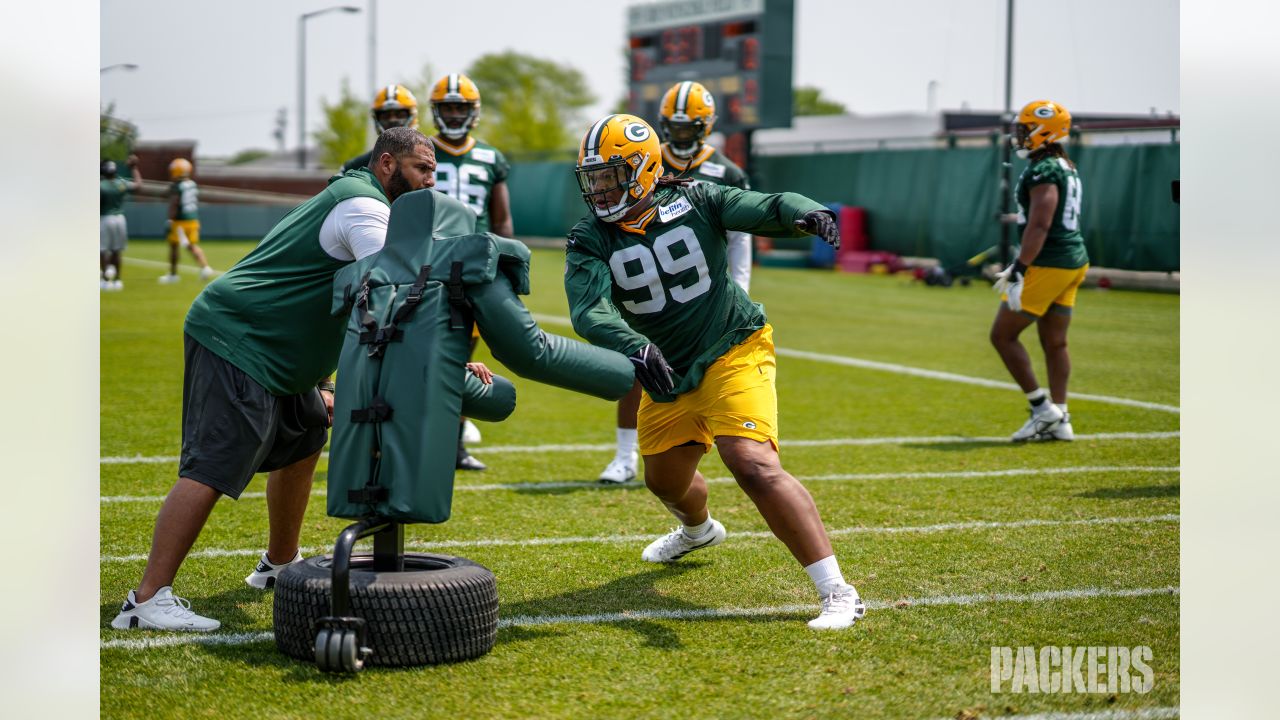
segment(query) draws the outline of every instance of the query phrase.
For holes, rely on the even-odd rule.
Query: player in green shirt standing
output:
[[[510,170],[510,164],[498,149],[470,135],[480,118],[481,104],[480,91],[474,82],[464,74],[452,73],[442,77],[431,88],[429,99],[437,134],[431,136],[438,160],[435,190],[450,196],[468,206],[477,216],[477,232],[491,232],[503,237],[514,237],[508,189],[506,183]],[[479,432],[471,422],[464,419],[459,436],[456,467],[467,470],[484,470],[486,466],[467,452],[466,441],[480,442]],[[473,330],[472,349],[479,339],[478,330]]]
[[[118,291],[123,289],[123,283],[120,278],[123,252],[127,246],[127,226],[123,211],[124,202],[129,193],[139,191],[143,185],[136,155],[130,154],[127,160],[133,180],[127,181],[118,177],[116,163],[108,160],[102,162],[100,168],[100,289],[106,291]]]
[[[664,141],[661,146],[663,166],[667,172],[679,178],[690,178],[694,184],[705,182],[748,190],[749,184],[746,174],[719,150],[705,143],[716,121],[714,97],[698,82],[686,81],[671,86],[660,103],[660,127]],[[623,483],[636,478],[638,468],[637,413],[641,398],[641,390],[638,384],[632,392],[617,403],[616,455],[597,478],[603,483]],[[745,291],[749,291],[751,267],[751,235],[731,230],[726,232],[728,265],[731,278]]]
[[[815,629],[848,628],[866,611],[856,589],[844,581],[818,511],[807,489],[781,467],[778,451],[775,347],[764,312],[729,276],[725,232],[731,230],[779,236],[815,234],[837,247],[840,237],[831,212],[810,199],[793,193],[763,194],[720,185],[664,177],[660,144],[653,129],[636,116],[614,113],[594,123],[583,139],[576,171],[582,196],[592,212],[569,232],[566,248],[565,284],[574,329],[591,343],[626,354],[635,366],[637,379],[646,391],[639,410],[638,441],[644,461],[646,484],[681,524],[646,547],[641,559],[658,563],[674,562],[693,551],[722,543],[727,530],[708,513],[706,480],[696,468],[712,445],[772,529],[810,576],[822,601],[822,613],[808,624]]]
[[[1017,260],[999,274],[995,288],[1003,297],[990,332],[990,340],[1030,404],[1028,421],[1011,437],[1013,441],[1075,439],[1067,404],[1067,389],[1071,366],[1067,345],[1067,334],[1078,290],[1090,265],[1080,229],[1082,188],[1080,176],[1061,143],[1068,138],[1071,118],[1066,108],[1048,100],[1036,100],[1023,107],[1015,122],[1011,140],[1019,155],[1030,161],[1017,182],[1018,213],[1015,220],[1023,232]],[[1031,324],[1035,322],[1044,353],[1050,388],[1048,396],[1039,385],[1026,350],[1017,338]]]

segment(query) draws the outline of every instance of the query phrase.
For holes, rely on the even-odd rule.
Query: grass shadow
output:
[[[905,448],[950,452],[964,452],[988,448],[1005,448],[1016,449],[1023,446],[1007,441],[975,440],[968,442],[938,443],[906,443],[901,446]]]
[[[1123,499],[1169,497],[1178,497],[1180,493],[1180,484],[1169,485],[1105,488],[1100,488],[1075,495],[1075,497],[1095,499]]]
[[[595,479],[584,479],[579,482],[574,480],[546,483],[549,487],[536,487],[536,483],[521,485],[513,488],[517,494],[542,496],[553,496],[566,495],[586,491],[610,491],[634,489],[645,489],[644,483],[639,481],[630,481],[623,483],[609,483],[601,482]]]

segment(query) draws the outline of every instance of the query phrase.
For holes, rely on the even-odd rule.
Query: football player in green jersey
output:
[[[143,186],[136,155],[130,154],[127,160],[133,180],[127,181],[118,177],[116,163],[108,160],[102,162],[100,168],[100,289],[106,291],[118,291],[123,289],[123,283],[120,277],[122,266],[122,254],[127,245],[127,227],[123,211],[124,202],[129,193],[139,191]]]
[[[745,190],[750,189],[746,174],[735,164],[715,148],[705,143],[716,121],[714,97],[698,82],[686,81],[671,86],[660,103],[660,127],[664,141],[660,147],[664,169],[675,177],[691,179],[694,184],[704,182],[735,187]],[[617,403],[616,455],[597,478],[603,483],[622,483],[634,479],[637,474],[637,414],[641,395],[638,388]],[[749,291],[751,267],[751,235],[731,230],[726,232],[728,265],[731,278],[745,291]]]
[[[214,274],[200,245],[200,225],[198,213],[198,187],[192,178],[193,164],[185,158],[176,158],[169,164],[169,174],[172,182],[169,192],[170,197],[166,238],[169,245],[169,273],[159,278],[160,283],[169,284],[178,282],[177,266],[180,246],[187,248],[200,267],[201,280],[209,280]]]
[[[990,332],[990,340],[1030,403],[1030,419],[1012,435],[1012,440],[1073,440],[1074,433],[1067,407],[1067,389],[1071,366],[1067,345],[1067,333],[1078,290],[1086,275],[1089,263],[1080,227],[1082,186],[1080,176],[1061,143],[1069,137],[1070,115],[1064,107],[1051,101],[1039,100],[1026,104],[1015,121],[1011,140],[1019,156],[1030,160],[1017,183],[1018,214],[1014,219],[1023,231],[1017,260],[998,275],[995,288],[1003,297]],[[1039,386],[1026,349],[1017,338],[1031,323],[1036,323],[1049,377],[1049,395]]]
[[[639,408],[638,442],[645,461],[645,483],[681,524],[646,547],[641,559],[658,563],[674,562],[693,551],[722,543],[727,531],[708,512],[706,483],[697,466],[712,445],[771,528],[813,580],[822,601],[822,613],[809,624],[816,629],[848,628],[865,613],[856,589],[844,581],[814,501],[806,489],[780,465],[778,451],[775,355],[766,315],[729,276],[724,232],[734,230],[778,236],[816,234],[837,247],[840,237],[830,211],[810,199],[792,193],[764,194],[718,185],[664,177],[659,140],[651,127],[635,116],[615,113],[595,122],[583,138],[576,171],[581,193],[591,212],[569,232],[566,248],[565,284],[574,329],[591,343],[626,354],[635,366],[637,379],[646,392]]]
[[[440,78],[431,88],[429,99],[437,134],[431,137],[438,161],[435,190],[450,196],[470,207],[477,216],[477,232],[490,232],[505,237],[514,237],[508,189],[506,181],[510,171],[510,164],[498,149],[470,135],[480,118],[481,98],[477,85],[464,74],[452,73]],[[467,452],[466,442],[480,442],[479,430],[464,417],[459,438],[456,468],[468,470],[484,470],[486,466]],[[478,330],[473,330],[472,349],[479,339]]]

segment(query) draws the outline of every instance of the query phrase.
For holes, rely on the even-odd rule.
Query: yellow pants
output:
[[[777,426],[776,363],[771,326],[766,325],[741,343],[731,348],[708,368],[700,384],[693,390],[678,396],[673,403],[656,403],[645,393],[642,398],[638,414],[638,438],[641,455],[653,455],[690,442],[701,443],[707,453],[717,436],[735,436],[770,442],[777,450],[778,438]]]
[[[1052,304],[1068,309],[1074,307],[1078,289],[1084,280],[1089,264],[1072,269],[1036,266],[1028,266],[1021,296],[1022,312],[1040,318],[1047,312]],[[1002,294],[1001,301],[1007,301],[1007,295]]]
[[[174,220],[171,224],[167,238],[167,241],[172,245],[177,245],[181,243],[181,238],[185,236],[186,240],[193,245],[199,243],[199,237],[200,225],[199,220]]]

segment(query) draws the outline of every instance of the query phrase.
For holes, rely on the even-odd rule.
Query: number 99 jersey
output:
[[[592,217],[584,218],[569,233],[566,248],[565,286],[575,330],[590,342],[628,355],[648,342],[655,342],[675,371],[676,390],[669,396],[651,396],[660,403],[697,387],[706,369],[719,357],[765,325],[764,309],[731,280],[728,271],[725,230],[737,230],[779,237],[805,236],[793,223],[809,211],[824,209],[818,203],[794,193],[766,194],[704,183],[690,187],[658,186],[652,207],[631,223],[607,223]]]
[[[1044,184],[1055,184],[1058,190],[1058,202],[1044,246],[1032,264],[1040,266],[1072,269],[1081,267],[1089,262],[1080,227],[1082,184],[1078,173],[1068,161],[1060,157],[1050,156],[1030,164],[1019,177],[1015,192],[1018,208],[1018,226],[1024,229],[1027,222],[1027,211],[1030,206],[1030,192],[1032,187]]]
[[[435,136],[431,136],[437,162],[435,190],[460,201],[477,215],[476,233],[490,231],[489,212],[489,199],[494,186],[505,181],[510,173],[510,166],[503,154],[494,147],[469,136],[461,146],[454,147]]]

